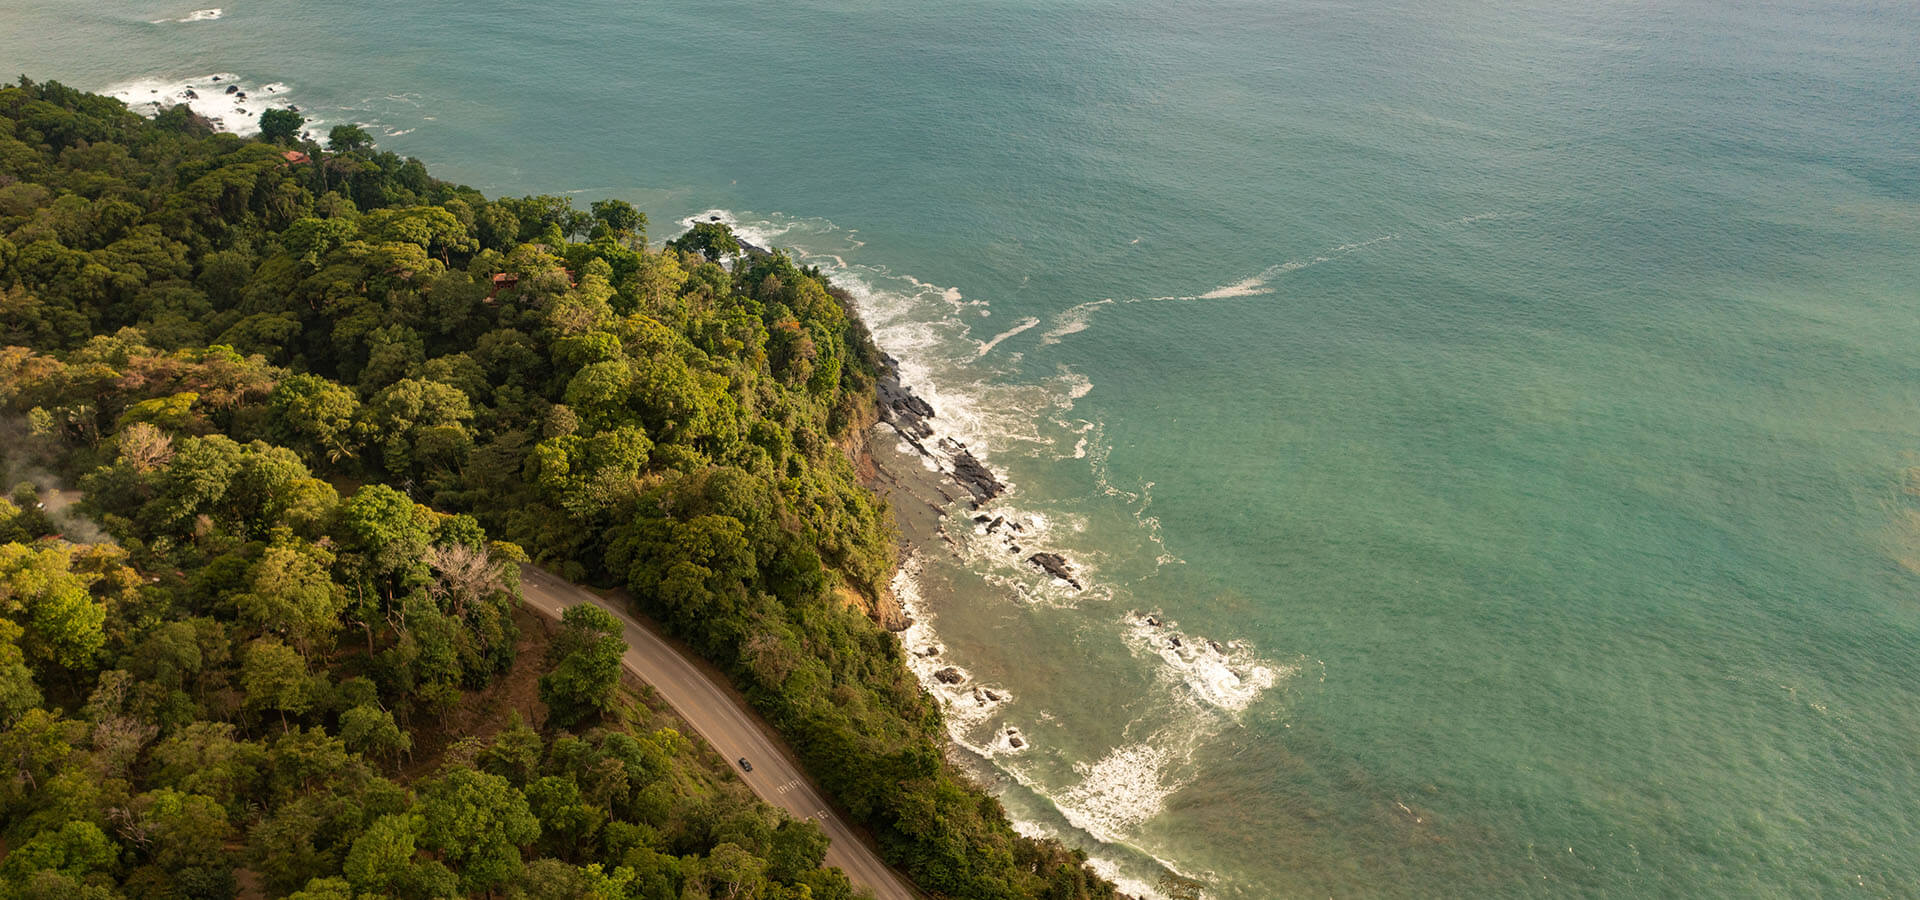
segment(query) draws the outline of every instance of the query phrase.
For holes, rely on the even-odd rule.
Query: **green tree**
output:
[[[669,242],[668,246],[680,250],[700,253],[713,263],[738,255],[743,249],[730,227],[722,222],[696,222],[687,232]]]
[[[327,147],[329,151],[341,154],[354,154],[363,152],[372,147],[372,138],[366,131],[357,125],[349,124],[336,125],[329,131]]]
[[[375,484],[362,487],[341,506],[342,524],[356,550],[369,566],[371,575],[397,583],[423,582],[426,570],[423,558],[435,535],[432,512],[389,487]]]
[[[253,568],[249,590],[235,596],[235,602],[244,620],[268,632],[284,635],[303,657],[328,651],[341,624],[340,617],[348,602],[345,590],[333,581],[330,572],[334,555],[318,545],[285,544],[268,547]]]
[[[230,825],[225,810],[213,798],[161,788],[134,798],[131,805],[134,820],[145,838],[147,856],[155,864],[169,871],[220,866],[227,858],[225,847]]]
[[[359,705],[341,714],[339,735],[350,750],[391,760],[410,751],[412,744],[411,736],[399,729],[390,712],[368,705]]]
[[[304,117],[292,110],[280,108],[272,108],[263,112],[259,120],[260,135],[263,139],[277,143],[284,143],[296,137],[305,121]]]
[[[626,647],[621,627],[613,615],[595,605],[584,603],[570,607],[563,613],[561,631],[549,648],[548,663],[553,669],[540,680],[540,698],[549,708],[554,722],[562,727],[571,727],[592,716],[604,714],[612,709],[620,674],[621,659]]]
[[[388,472],[398,476],[421,472],[432,466],[454,467],[472,447],[472,432],[469,424],[474,416],[468,396],[458,388],[442,383],[417,379],[402,379],[384,389],[371,400],[364,411],[371,433],[380,436],[378,445]]]
[[[354,417],[360,406],[352,390],[311,374],[296,374],[284,379],[275,387],[268,401],[269,426],[275,439],[306,452],[311,461],[337,462],[353,456],[358,445],[358,438],[354,430]]]
[[[591,215],[598,223],[595,228],[596,237],[602,233],[606,236],[626,241],[644,241],[647,218],[630,203],[616,199],[606,199],[593,202],[590,206]]]
[[[415,816],[397,814],[384,816],[373,822],[353,843],[345,858],[342,873],[357,892],[374,895],[392,893],[395,886],[406,883],[407,872],[414,866],[418,820]]]
[[[40,832],[12,851],[0,865],[0,884],[24,884],[30,874],[50,871],[77,878],[94,873],[108,873],[117,865],[119,849],[93,822],[70,821],[57,828]]]
[[[421,819],[420,838],[427,847],[440,851],[459,874],[462,887],[469,892],[489,890],[519,875],[522,863],[519,848],[534,841],[540,834],[539,822],[533,815],[524,796],[503,778],[471,769],[453,768],[424,787],[417,807]]]
[[[352,885],[343,878],[313,878],[302,889],[287,896],[286,900],[355,900]]]
[[[41,694],[34,681],[33,673],[26,663],[24,654],[18,643],[25,631],[13,622],[0,618],[0,726],[10,724],[15,718],[40,704]]]
[[[273,638],[260,638],[247,646],[240,680],[249,706],[258,709],[269,709],[278,711],[284,728],[289,714],[296,716],[304,714],[313,704],[313,682],[304,660],[298,652]]]
[[[89,592],[97,576],[75,570],[73,546],[63,542],[32,548],[17,543],[0,545],[0,610],[21,626],[20,643],[28,659],[69,668],[83,668],[95,661],[105,642],[106,607]]]

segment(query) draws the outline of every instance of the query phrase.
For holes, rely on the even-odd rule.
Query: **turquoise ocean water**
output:
[[[1386,3],[1196,0],[662,2],[323,4],[238,0],[213,17],[187,3],[0,3],[0,69],[153,99],[218,73],[327,122],[368,122],[381,144],[491,193],[563,192],[636,201],[665,237],[684,216],[713,213],[824,266],[856,290],[880,340],[963,439],[1015,485],[989,512],[1022,523],[1019,554],[957,515],[897,582],[923,619],[906,641],[972,677],[951,696],[955,738],[1024,828],[1064,836],[1135,886],[1178,870],[1219,898],[1354,896],[1912,896],[1920,892],[1920,518],[1920,275],[1920,8],[1905,2]],[[1017,562],[1038,549],[1073,559],[1087,588],[1072,592]]]

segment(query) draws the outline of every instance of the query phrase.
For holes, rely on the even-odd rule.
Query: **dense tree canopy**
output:
[[[40,478],[0,505],[0,752],[12,776],[0,781],[0,897],[234,897],[240,871],[274,897],[849,898],[845,876],[823,868],[825,836],[764,806],[618,687],[618,622],[591,606],[570,611],[542,653],[519,658],[518,566],[530,559],[573,579],[626,588],[636,605],[724,669],[898,866],[940,897],[1111,897],[1077,853],[1015,835],[994,802],[942,763],[942,712],[906,671],[898,642],[866,617],[895,561],[887,510],[857,482],[847,453],[872,422],[878,354],[840,291],[781,254],[747,253],[722,223],[704,223],[661,250],[645,244],[645,215],[616,199],[579,211],[564,197],[493,198],[433,179],[420,162],[377,151],[362,128],[335,126],[322,149],[280,117],[258,142],[216,133],[180,108],[145,121],[110,99],[25,81],[0,91],[0,409],[12,422],[2,451],[9,480]],[[530,664],[546,674],[523,722],[460,734],[474,696]],[[47,512],[49,472],[80,489],[79,515]]]

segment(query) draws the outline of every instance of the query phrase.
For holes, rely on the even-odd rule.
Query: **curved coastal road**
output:
[[[756,795],[799,818],[815,821],[830,839],[825,862],[843,869],[855,886],[871,891],[878,900],[919,900],[920,895],[834,814],[826,800],[774,742],[742,701],[648,628],[602,598],[536,567],[522,566],[522,591],[528,606],[557,619],[568,606],[593,602],[613,614],[623,627],[628,648],[622,658],[626,668],[647,683],[729,762],[744,757],[755,766],[753,772],[734,771]]]

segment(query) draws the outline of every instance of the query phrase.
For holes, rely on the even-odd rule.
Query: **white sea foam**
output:
[[[222,8],[208,8],[193,11],[184,17],[176,19],[160,19],[152,20],[151,24],[185,23],[217,20],[223,17],[224,12]]]
[[[1268,286],[1264,276],[1254,276],[1232,284],[1226,285],[1198,295],[1194,299],[1206,300],[1236,298],[1271,293],[1272,288]]]
[[[1005,726],[995,726],[993,737],[984,742],[975,739],[979,728],[1013,701],[1013,693],[1002,685],[977,682],[968,671],[949,662],[934,626],[935,616],[927,607],[920,589],[920,558],[911,554],[900,566],[889,586],[913,624],[899,634],[909,667],[926,690],[943,704],[950,738],[985,758],[1025,748],[1012,748]],[[958,683],[945,683],[935,674],[950,668],[962,674]],[[1031,743],[1022,735],[1022,743],[1030,747]]]
[[[1040,319],[1033,317],[1027,317],[1013,328],[999,334],[987,341],[980,344],[979,349],[975,354],[976,358],[984,356],[1005,340],[1028,330],[1040,324]]]
[[[1184,785],[1172,772],[1177,760],[1170,748],[1151,742],[1143,742],[1114,748],[1096,763],[1076,763],[1075,768],[1082,780],[1053,800],[1064,817],[1075,826],[1101,840],[1111,843],[1123,843],[1142,824],[1155,816],[1163,809],[1165,800]]]
[[[221,72],[186,78],[167,78],[151,77],[132,80],[106,88],[102,93],[120,100],[137,113],[151,117],[172,106],[185,105],[208,120],[218,130],[246,136],[259,132],[259,115],[269,108],[292,108],[296,106],[293,90],[283,82],[269,82],[255,87],[234,73]],[[307,118],[302,129],[309,135],[317,133],[322,121],[303,108],[300,114]]]
[[[1287,665],[1260,658],[1244,641],[1220,641],[1181,632],[1176,622],[1157,612],[1127,616],[1126,641],[1136,654],[1160,659],[1163,680],[1182,686],[1191,700],[1234,717],[1244,712],[1283,679],[1299,673],[1298,664]]]
[[[1090,326],[1093,313],[1100,308],[1114,303],[1114,299],[1109,298],[1100,300],[1085,302],[1072,307],[1056,315],[1054,327],[1043,334],[1042,346],[1057,344],[1065,337],[1085,331]]]
[[[1142,900],[1170,900],[1158,887],[1141,879],[1128,876],[1117,861],[1091,854],[1087,861],[1089,867],[1102,877],[1113,884],[1122,894]],[[1204,900],[1208,895],[1203,892],[1196,896]]]

